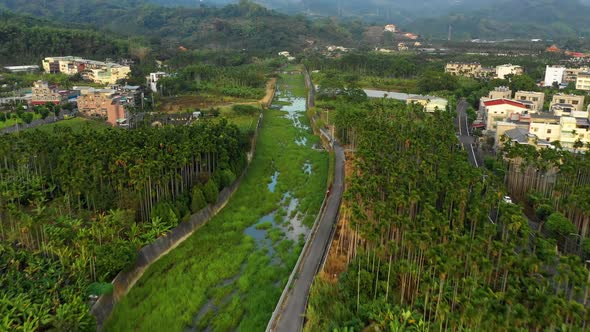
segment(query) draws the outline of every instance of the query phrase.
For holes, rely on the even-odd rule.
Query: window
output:
[[[534,128],[534,132],[538,132],[538,129],[540,128]]]
[[[539,101],[538,100],[538,97],[534,97],[531,99],[535,102]]]
[[[559,99],[559,103],[565,103],[565,99]]]
[[[546,141],[550,142],[550,137],[548,137],[547,136]]]
[[[552,130],[551,129],[547,129],[547,134],[551,134]]]
[[[579,101],[577,100],[573,100],[572,103],[574,105],[578,105]]]

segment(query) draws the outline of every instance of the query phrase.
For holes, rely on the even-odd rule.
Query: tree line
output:
[[[407,330],[497,330],[520,329],[540,331],[545,329],[566,328],[579,329],[584,327],[588,319],[586,288],[588,272],[578,256],[562,256],[556,253],[554,244],[541,236],[531,236],[532,231],[519,206],[502,202],[505,191],[501,179],[471,166],[456,139],[452,113],[440,112],[428,114],[418,107],[378,99],[337,110],[348,130],[337,129],[336,133],[354,134],[354,166],[345,194],[342,230],[339,234],[336,250],[344,254],[346,269],[334,283],[320,279],[314,284],[308,310],[309,330],[362,329],[369,326],[376,329]]]
[[[249,140],[237,127],[222,120],[215,123],[202,121],[192,126],[149,128],[127,131],[115,129],[74,131],[69,128],[56,128],[54,132],[28,131],[0,137],[0,270],[4,271],[0,276],[0,330],[95,330],[94,319],[89,312],[88,297],[112,291],[109,283],[118,272],[132,266],[139,248],[151,242],[210,203],[215,203],[219,191],[233,182],[245,167]]]

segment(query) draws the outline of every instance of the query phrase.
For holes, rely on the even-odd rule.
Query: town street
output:
[[[475,141],[474,137],[470,135],[469,125],[466,112],[468,104],[464,99],[461,99],[457,106],[457,115],[456,122],[459,134],[458,138],[460,142],[463,146],[464,150],[467,151],[470,163],[476,167],[480,167],[483,166],[477,157],[475,153],[474,146]]]

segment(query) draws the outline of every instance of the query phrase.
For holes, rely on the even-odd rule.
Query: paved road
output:
[[[482,166],[475,153],[474,147],[475,139],[470,133],[466,110],[467,110],[468,104],[465,100],[461,100],[457,106],[457,114],[456,123],[458,130],[459,136],[458,138],[461,143],[466,151],[467,151],[470,163],[476,167]]]
[[[344,164],[345,158],[343,149],[338,143],[334,143],[335,159],[335,176],[330,195],[327,199],[325,210],[320,220],[315,236],[310,239],[311,242],[301,264],[297,279],[294,280],[291,292],[288,294],[276,323],[270,330],[281,332],[302,331],[304,322],[304,315],[306,310],[307,300],[311,285],[331,240],[331,235],[332,229],[336,221],[340,206],[343,191],[344,175]]]

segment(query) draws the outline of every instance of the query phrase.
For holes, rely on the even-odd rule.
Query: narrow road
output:
[[[474,137],[470,135],[469,127],[466,110],[467,110],[468,104],[463,98],[457,105],[457,114],[456,123],[458,130],[459,135],[458,138],[460,142],[464,148],[467,152],[470,163],[476,167],[482,166],[480,162],[479,162],[475,153],[474,146],[475,141]]]
[[[316,233],[310,239],[311,243],[308,247],[308,251],[304,253],[304,257],[298,272],[298,278],[293,281],[292,288],[283,305],[276,323],[270,330],[281,332],[301,331],[303,327],[307,301],[311,285],[323,259],[325,252],[329,245],[332,229],[337,219],[344,187],[344,167],[345,157],[343,148],[336,142],[334,142],[335,160],[335,175],[331,192],[327,199],[325,210],[319,221]]]

